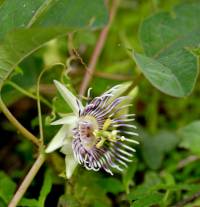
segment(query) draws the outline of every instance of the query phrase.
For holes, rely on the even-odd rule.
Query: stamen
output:
[[[139,144],[139,142],[133,139],[129,139],[123,136],[123,140],[129,142],[137,144]],[[118,136],[116,137],[120,139],[122,137]]]
[[[123,133],[129,135],[138,136],[139,134],[134,132],[128,131],[116,130],[118,133]]]
[[[138,128],[134,125],[126,124],[116,124],[112,126],[115,127],[128,127],[136,129]]]

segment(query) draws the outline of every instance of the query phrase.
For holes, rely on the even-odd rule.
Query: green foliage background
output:
[[[74,173],[72,179],[66,181],[62,176],[64,168],[64,159],[60,153],[56,152],[49,155],[45,164],[35,178],[19,205],[29,207],[55,206],[64,207],[105,207],[118,206],[122,207],[181,206],[191,207],[200,205],[200,199],[198,195],[200,190],[200,124],[199,117],[200,113],[199,102],[200,86],[199,79],[200,29],[200,2],[187,0],[121,0],[101,55],[98,62],[91,84],[93,97],[100,95],[103,91],[116,84],[128,81],[134,81],[136,77],[140,77],[138,84],[138,93],[133,102],[132,112],[136,113],[140,144],[137,149],[133,162],[122,174],[116,173],[113,177],[103,172],[90,172],[79,166]],[[48,68],[41,80],[42,110],[42,116],[44,125],[45,145],[49,142],[58,128],[49,124],[58,114],[69,112],[69,108],[57,93],[52,83],[53,79],[63,80],[74,93],[78,92],[82,80],[85,73],[85,67],[82,61],[88,64],[101,29],[108,21],[108,11],[102,0],[65,0],[61,1],[27,0],[5,0],[0,2],[0,76],[1,96],[18,120],[35,134],[39,135],[36,97],[36,85],[39,75],[44,68]],[[19,184],[35,160],[36,149],[32,144],[23,138],[1,113],[0,118],[0,206],[7,206]],[[70,57],[74,47],[82,59]]]

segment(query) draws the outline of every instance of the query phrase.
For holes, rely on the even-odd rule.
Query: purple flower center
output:
[[[93,146],[95,146],[97,142],[97,138],[93,135],[94,130],[98,129],[98,125],[96,119],[94,117],[90,116],[84,116],[86,117],[81,117],[79,121],[78,120],[78,124],[77,128],[79,132],[81,142],[83,146],[86,150],[89,150],[93,148]]]

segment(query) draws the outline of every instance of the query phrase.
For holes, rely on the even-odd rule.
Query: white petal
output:
[[[130,84],[130,82],[127,83],[121,84],[120,84],[113,87],[104,93],[105,94],[109,93],[112,94],[113,97],[111,98],[115,99],[117,97],[121,96],[121,94],[125,92],[129,86]]]
[[[124,96],[124,94],[131,84],[130,82],[125,82],[127,83],[120,84],[113,87],[109,90],[104,93],[105,94],[109,94],[107,93],[111,94],[111,96],[108,102],[109,103],[111,102],[118,97],[123,96]],[[125,94],[131,97],[131,99],[135,98],[138,92],[138,88],[136,86],[135,88],[131,90],[128,94]]]
[[[51,123],[51,125],[57,125],[70,124],[71,125],[72,124],[73,126],[75,122],[76,124],[77,118],[76,116],[69,115],[67,116],[66,116],[62,118]]]
[[[60,151],[64,154],[66,155],[71,153],[72,147],[72,138],[68,137],[70,138],[65,139],[64,143]]]
[[[47,147],[45,151],[47,153],[49,153],[61,147],[64,143],[64,141],[67,136],[67,135],[71,135],[71,127],[68,125],[63,125],[59,130],[55,136],[53,137],[51,141]]]
[[[78,163],[75,159],[74,156],[74,154],[72,148],[72,138],[69,137],[68,139],[65,139],[64,144],[60,151],[64,154],[66,155],[65,158],[66,175],[67,179],[70,179]]]
[[[81,102],[69,91],[71,90],[69,90],[61,83],[55,80],[54,79],[54,84],[55,82],[56,87],[61,95],[71,108],[76,115],[80,114],[79,113],[79,109],[82,110],[83,110],[83,106]]]
[[[70,179],[75,169],[78,164],[79,163],[75,160],[72,149],[71,147],[71,151],[67,153],[67,154],[65,158],[66,172],[66,176],[69,180]]]

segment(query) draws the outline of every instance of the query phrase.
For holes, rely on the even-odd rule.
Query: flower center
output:
[[[93,147],[96,143],[97,142],[97,138],[95,137],[93,132],[98,129],[98,124],[95,118],[91,116],[84,116],[86,117],[81,117],[78,123],[78,128],[80,136],[81,142],[85,149],[89,150],[89,149],[93,148]]]

